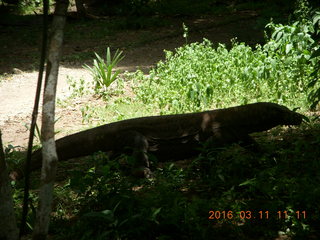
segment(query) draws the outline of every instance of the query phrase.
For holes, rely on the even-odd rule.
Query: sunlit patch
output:
[[[204,130],[208,127],[211,120],[210,114],[209,113],[205,113],[204,112],[202,121],[201,125],[201,129]]]

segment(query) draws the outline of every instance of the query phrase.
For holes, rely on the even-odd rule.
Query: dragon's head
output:
[[[273,108],[275,111],[275,118],[276,116],[278,120],[281,125],[299,125],[303,122],[302,121],[307,119],[307,117],[301,114],[294,111],[292,111],[286,107],[281,105],[271,103],[273,106],[274,104]]]
[[[303,122],[302,121],[307,119],[307,117],[299,113],[292,111],[291,112],[289,115],[285,116],[284,117],[284,123],[287,125],[299,125]]]

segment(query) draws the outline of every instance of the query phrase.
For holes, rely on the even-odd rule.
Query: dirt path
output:
[[[11,120],[16,117],[24,117],[32,112],[37,81],[38,76],[38,72],[32,72],[30,73],[26,73],[16,74],[11,77],[6,81],[0,82],[0,99],[1,103],[0,108],[0,126]],[[71,93],[67,82],[68,78],[73,78],[78,79],[82,78],[89,81],[91,77],[88,71],[84,69],[69,69],[62,66],[59,70],[59,78],[58,82],[57,93],[58,97],[62,100],[68,97]]]
[[[34,99],[37,82],[38,72],[23,72],[18,74],[15,74],[6,80],[0,83],[0,128],[3,133],[3,140],[5,144],[11,143],[9,144],[25,146],[27,141],[28,133],[27,127],[30,123],[30,116],[33,109]],[[57,95],[60,100],[63,100],[69,97],[71,93],[68,83],[68,78],[78,79],[82,78],[88,81],[91,79],[89,72],[83,69],[75,69],[63,67],[60,67],[59,72],[59,77],[57,91]],[[62,111],[58,106],[56,111]],[[41,114],[41,106],[39,111]]]

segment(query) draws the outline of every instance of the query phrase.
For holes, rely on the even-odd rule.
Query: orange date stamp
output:
[[[208,219],[211,220],[240,219],[244,220],[257,219],[262,219],[266,220],[270,218],[284,219],[288,219],[290,217],[295,217],[298,219],[306,219],[307,217],[306,211],[297,211],[293,212],[283,211],[272,212],[266,211],[242,211],[238,212],[230,211],[216,211],[210,210]]]

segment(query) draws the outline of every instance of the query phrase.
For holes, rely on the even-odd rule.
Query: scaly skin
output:
[[[258,146],[253,139],[249,136],[250,133],[265,131],[279,125],[299,125],[302,121],[303,115],[292,111],[285,107],[274,103],[263,102],[234,107],[203,112],[182,114],[144,117],[120,121],[104,125],[76,133],[57,140],[56,144],[59,161],[62,161],[77,157],[86,156],[98,151],[111,152],[115,153],[124,152],[127,148],[135,149],[131,152],[139,161],[136,166],[149,168],[147,153],[151,152],[162,161],[173,159],[180,159],[197,154],[197,148],[201,143],[209,140],[213,142],[215,146],[219,146],[232,143],[240,143],[241,146],[254,149]],[[42,166],[41,148],[33,154],[31,165],[31,171],[36,170]],[[19,179],[24,176],[22,164],[9,174],[12,179]]]

